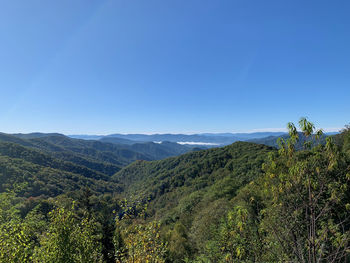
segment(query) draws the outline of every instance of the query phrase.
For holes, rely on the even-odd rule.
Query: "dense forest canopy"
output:
[[[186,148],[172,143],[158,144],[124,144],[74,139],[58,134],[40,135],[0,135],[0,262],[204,262],[348,262],[350,258],[350,129],[347,125],[340,134],[327,137],[310,122],[303,117],[299,123],[299,133],[293,123],[288,123],[289,135],[279,139],[277,147],[265,146],[263,141],[247,142],[236,142],[228,146],[203,150]]]

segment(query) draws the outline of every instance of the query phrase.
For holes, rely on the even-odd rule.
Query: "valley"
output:
[[[256,258],[274,260],[272,248],[260,251],[251,246],[256,242],[263,244],[268,236],[254,236],[253,229],[264,229],[265,220],[283,220],[268,210],[272,206],[268,194],[273,194],[278,183],[265,176],[283,171],[282,165],[290,163],[282,151],[291,151],[295,158],[308,159],[318,152],[325,162],[330,141],[345,155],[339,158],[337,166],[338,174],[346,174],[350,131],[345,129],[342,133],[329,136],[308,135],[307,131],[286,135],[276,136],[259,137],[245,141],[237,141],[226,146],[210,148],[193,147],[168,141],[159,143],[147,141],[139,134],[134,141],[129,138],[105,137],[95,140],[78,139],[59,134],[0,134],[0,210],[2,231],[0,236],[10,232],[9,224],[14,225],[26,234],[30,243],[14,243],[17,253],[30,262],[31,253],[37,253],[39,260],[44,260],[39,249],[48,249],[40,236],[57,224],[64,226],[64,222],[51,217],[49,213],[59,213],[56,218],[70,216],[75,227],[92,235],[98,235],[91,239],[91,250],[71,253],[86,253],[93,258],[91,262],[97,262],[96,254],[105,262],[114,262],[118,258],[126,260],[131,254],[130,249],[138,249],[143,258],[148,253],[133,241],[156,232],[157,238],[151,237],[147,242],[163,259],[173,263],[185,260],[207,260],[217,262],[223,260],[222,255],[238,258]],[[347,203],[349,193],[341,192],[337,206]],[[88,220],[91,229],[85,229],[80,220]],[[26,255],[22,248],[31,247],[30,254]],[[9,245],[9,239],[0,239],[0,243]],[[241,213],[246,213],[244,221],[240,223]],[[169,135],[150,139],[169,139]],[[271,217],[261,217],[263,213],[271,213]],[[88,237],[81,234],[76,234],[83,240]],[[289,198],[295,193],[291,192],[283,198]],[[337,180],[345,186],[349,182]],[[213,135],[206,135],[207,141],[214,142],[208,139]],[[248,249],[244,250],[237,254],[237,249]],[[38,227],[29,227],[34,222]],[[2,261],[7,252],[3,251]],[[271,192],[265,192],[271,186]],[[133,234],[136,228],[139,234]],[[341,191],[339,187],[333,191]],[[24,227],[31,232],[25,232]],[[240,240],[247,234],[246,239]]]

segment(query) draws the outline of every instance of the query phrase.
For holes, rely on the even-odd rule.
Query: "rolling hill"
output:
[[[27,146],[39,149],[55,155],[56,157],[68,160],[76,159],[80,158],[87,159],[99,162],[110,163],[119,167],[127,165],[136,160],[157,160],[179,155],[193,150],[193,147],[189,147],[187,146],[169,142],[158,143],[148,142],[137,142],[125,139],[115,138],[104,138],[100,140],[87,140],[71,138],[61,134],[51,134],[33,133],[31,134],[15,134],[11,135],[7,134],[0,134],[0,141],[14,142],[24,146]]]
[[[109,176],[102,173],[74,163],[57,159],[40,151],[36,150],[13,143],[0,142],[0,192],[10,189],[14,190],[18,185],[22,189],[19,193],[20,196],[33,197],[42,195],[52,197],[71,191],[78,190],[85,186],[89,186],[93,192],[101,194],[108,192],[115,192],[121,189],[116,183],[111,181]]]
[[[198,250],[203,249],[201,241],[207,239],[211,232],[206,226],[217,223],[226,212],[230,205],[230,200],[235,197],[237,190],[262,174],[262,163],[266,160],[268,153],[275,150],[268,146],[245,142],[236,142],[229,146],[193,152],[159,161],[137,161],[124,168],[113,176],[113,180],[117,181],[124,189],[123,195],[134,202],[149,201],[148,212],[150,217],[162,220],[165,224],[172,225],[177,222],[181,222],[187,229],[190,238]]]

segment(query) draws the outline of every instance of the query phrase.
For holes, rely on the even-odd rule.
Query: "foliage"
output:
[[[5,192],[0,194],[0,262],[30,262],[33,249],[34,245],[31,236],[32,232],[29,225],[24,223],[21,219],[19,215],[19,210],[18,208],[19,200],[14,193],[9,192]]]
[[[32,231],[28,225],[19,221],[12,220],[5,224],[1,224],[0,229],[0,262],[7,262],[11,263],[16,262],[31,262],[34,245],[32,239]]]
[[[123,239],[124,253],[117,252],[117,262],[132,262],[136,263],[141,262],[148,262],[161,263],[165,262],[165,258],[167,251],[167,245],[162,240],[160,234],[160,224],[157,222],[151,222],[146,224],[134,224],[124,229],[122,233]],[[121,246],[119,236],[115,239],[117,243],[116,247]],[[116,234],[120,235],[120,232]]]
[[[37,247],[34,256],[34,262],[57,262],[68,263],[79,262],[83,263],[94,262],[101,262],[101,247],[97,241],[98,239],[94,232],[95,227],[95,223],[92,219],[84,218],[82,220],[78,220],[72,211],[62,208],[58,208],[50,212],[50,223],[48,232],[44,233],[40,241],[40,247]]]
[[[349,185],[349,160],[332,142],[331,138],[327,138],[327,145],[305,142],[301,151],[297,151],[295,146],[298,141],[298,134],[294,125],[291,122],[288,126],[290,133],[290,139],[286,141],[280,141],[280,149],[277,153],[272,151],[268,162],[264,165],[265,175],[243,188],[235,199],[236,204],[221,227],[226,231],[220,233],[217,238],[221,247],[228,252],[227,261],[232,262],[239,260],[246,262],[273,262],[277,261],[290,262],[343,262],[348,259],[350,235],[350,225],[349,210],[350,206]],[[321,131],[314,132],[314,125],[302,117],[300,127],[306,137],[314,135],[315,141],[323,136]]]
[[[176,263],[177,262],[183,262],[184,257],[185,258],[189,258],[191,256],[193,248],[188,236],[188,230],[181,222],[177,222],[174,226],[172,230],[169,230],[166,236],[166,240],[168,241],[169,256],[172,260],[171,261]]]
[[[119,185],[113,182],[109,182],[109,177],[98,172],[95,172],[90,169],[68,162],[53,158],[46,154],[12,143],[0,143],[0,192],[10,189],[13,184],[28,184],[18,194],[26,197],[43,195],[50,196],[56,196],[63,193],[79,189],[86,185],[90,186],[95,191],[101,193],[108,192],[112,192],[120,189]]]
[[[165,262],[165,259],[167,251],[167,244],[162,239],[160,233],[160,223],[155,221],[149,222],[150,223],[143,222],[142,218],[144,218],[147,208],[147,206],[143,206],[139,204],[130,204],[124,199],[122,203],[123,211],[120,217],[116,216],[116,229],[114,238],[116,262],[125,263],[131,262],[134,263],[148,262],[161,263]],[[134,219],[142,219],[135,222]]]
[[[221,249],[220,249],[226,262],[233,262],[245,259],[248,259],[253,262],[257,262],[259,258],[259,254],[261,253],[261,246],[259,242],[258,243],[259,237],[257,226],[254,222],[253,213],[249,212],[247,208],[243,206],[236,205],[233,210],[228,213],[227,217],[221,225],[220,232],[220,240],[219,244]]]
[[[349,220],[347,208],[349,204],[349,167],[345,157],[332,142],[331,138],[327,138],[327,144],[312,148],[308,143],[304,144],[304,151],[297,153],[293,147],[298,140],[298,135],[293,124],[289,124],[291,138],[286,144],[282,144],[278,156],[271,156],[270,161],[265,167],[266,172],[265,187],[264,191],[266,208],[262,210],[264,217],[260,226],[268,233],[266,239],[269,246],[273,246],[285,260],[296,260],[300,262],[318,262],[327,261],[338,262],[343,261],[349,247],[350,234],[349,229]],[[314,125],[302,117],[299,124],[301,129],[305,136],[310,136],[314,131]],[[315,140],[322,135],[322,131],[317,131]]]

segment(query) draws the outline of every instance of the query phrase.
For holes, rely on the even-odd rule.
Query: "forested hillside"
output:
[[[178,205],[182,197],[192,194],[197,196],[198,201],[203,198],[205,193],[210,199],[229,198],[234,195],[236,189],[260,175],[262,163],[266,160],[268,151],[269,152],[274,150],[266,146],[243,142],[238,142],[229,146],[189,153],[181,156],[159,161],[145,162],[147,161],[137,161],[126,167],[112,177],[124,186],[124,192],[128,199],[133,198],[137,200],[145,198],[153,204],[158,203],[162,203],[162,200],[167,200],[166,205],[166,211],[161,210],[165,207],[159,207],[156,209],[159,214],[164,215],[164,212],[169,212],[169,207]],[[170,199],[174,200],[173,204]]]
[[[100,140],[87,140],[70,138],[61,134],[52,133],[48,134],[42,133],[20,134],[8,134],[0,133],[0,141],[11,142],[17,143],[21,145],[35,148],[53,154],[59,158],[63,158],[69,160],[80,157],[84,159],[89,159],[101,162],[111,163],[118,166],[124,166],[136,160],[157,160],[179,155],[194,150],[193,147],[170,142],[152,143],[154,142],[139,142],[116,138],[111,138],[107,137]]]
[[[237,142],[225,147],[190,152],[179,156],[154,161],[138,160],[121,168],[128,162],[122,159],[118,164],[112,160],[118,156],[118,145],[99,142],[71,139],[62,135],[44,136],[14,136],[1,134],[0,153],[0,262],[222,262],[349,262],[350,249],[350,191],[350,132],[347,126],[341,134],[327,138],[304,118],[299,123],[301,134],[292,123],[288,124],[289,137],[279,141],[278,149],[264,145],[250,142]],[[111,162],[103,161],[109,153]]]
[[[0,142],[0,191],[13,190],[18,186],[23,186],[18,193],[19,196],[34,197],[43,195],[48,197],[57,196],[60,194],[80,189],[85,186],[89,186],[94,191],[100,194],[107,192],[115,192],[119,189],[118,185],[110,181],[110,177],[103,173],[75,163],[54,158],[44,153],[12,143],[4,143]]]
[[[159,220],[163,223],[165,228],[181,228],[187,234],[183,241],[188,247],[177,248],[177,239],[170,242],[170,252],[174,259],[180,260],[185,255],[189,256],[193,254],[201,253],[205,248],[205,241],[209,239],[213,233],[210,225],[217,225],[230,206],[231,199],[235,196],[238,189],[262,174],[262,164],[267,158],[268,153],[275,150],[266,146],[243,142],[237,142],[229,146],[189,153],[181,156],[160,161],[147,162],[143,161],[136,162],[123,169],[113,176],[118,182],[124,185],[124,196],[132,202],[139,201],[147,202],[148,206],[147,215],[153,219]],[[179,234],[170,232],[170,236]]]

